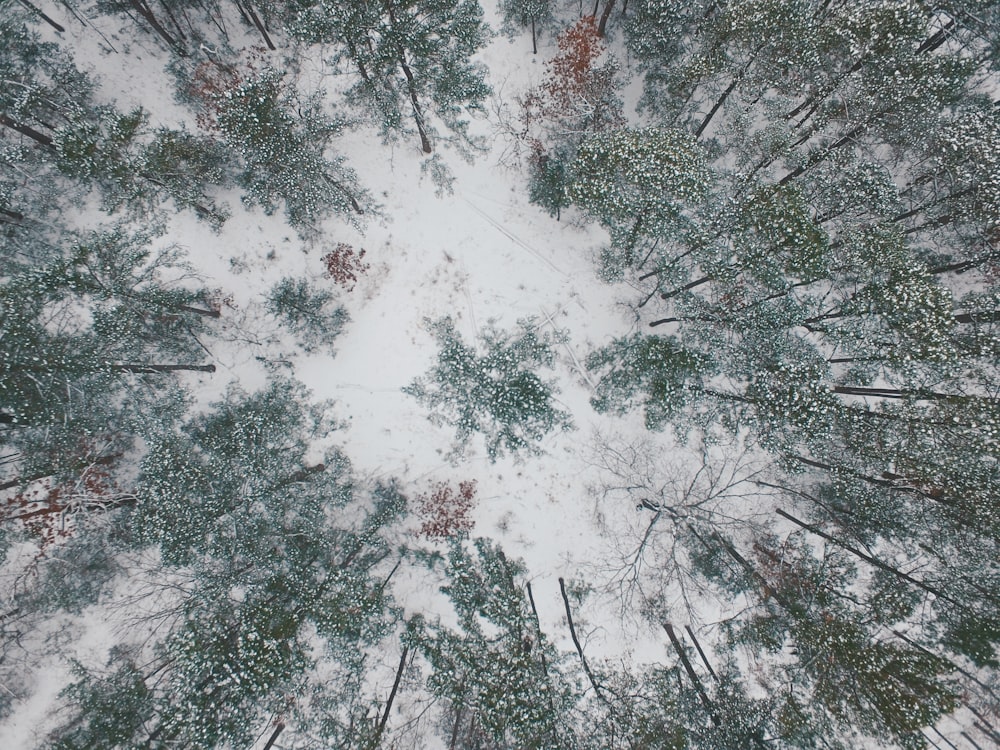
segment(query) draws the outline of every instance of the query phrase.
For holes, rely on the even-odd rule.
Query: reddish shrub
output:
[[[476,482],[472,480],[459,483],[457,492],[448,484],[443,482],[436,485],[430,494],[418,496],[418,514],[423,518],[420,533],[429,539],[447,538],[465,535],[473,528],[474,523],[469,516],[474,506],[476,493]]]
[[[363,262],[365,250],[355,251],[353,247],[345,243],[339,243],[332,251],[322,257],[323,262],[326,269],[326,275],[331,278],[348,292],[352,290],[358,279],[357,274],[365,274],[370,268],[369,264]]]

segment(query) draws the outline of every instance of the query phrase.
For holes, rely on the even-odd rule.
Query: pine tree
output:
[[[493,462],[503,454],[538,453],[537,443],[555,428],[570,429],[569,415],[552,404],[556,389],[533,372],[533,368],[552,367],[555,357],[553,336],[539,332],[533,321],[521,321],[516,332],[506,333],[491,327],[480,332],[482,355],[462,341],[450,317],[429,324],[440,348],[436,363],[426,378],[419,378],[402,390],[432,408],[431,421],[456,427],[456,444],[452,455],[462,455],[471,436],[478,432],[484,435],[488,455]]]
[[[440,122],[464,143],[469,143],[467,114],[480,111],[490,89],[485,82],[484,69],[469,58],[486,43],[489,34],[479,4],[470,0],[382,0],[374,3],[290,3],[295,13],[286,23],[292,36],[308,43],[336,43],[339,47],[336,60],[352,66],[360,79],[351,92],[353,98],[365,103],[375,122],[386,136],[409,130],[405,123],[412,122],[424,153],[432,153],[436,121]]]

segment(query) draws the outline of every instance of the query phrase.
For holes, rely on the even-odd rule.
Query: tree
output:
[[[407,623],[406,640],[426,658],[432,669],[427,682],[431,693],[448,701],[451,714],[451,747],[510,747],[536,748],[564,746],[561,731],[562,715],[571,699],[556,667],[558,656],[541,631],[518,579],[525,573],[521,563],[508,559],[500,548],[486,539],[475,539],[471,548],[458,539],[451,543],[444,569],[447,583],[441,590],[448,595],[458,617],[457,630],[417,615]]]
[[[321,221],[332,214],[361,215],[364,196],[357,184],[355,173],[345,165],[343,157],[326,157],[331,139],[340,131],[344,123],[325,114],[318,98],[312,97],[301,99],[287,87],[282,75],[273,69],[267,69],[246,79],[235,73],[230,73],[231,85],[219,93],[206,89],[206,105],[214,111],[216,127],[228,145],[238,154],[242,168],[236,182],[246,191],[243,200],[247,205],[261,205],[270,214],[282,204],[289,224],[309,238],[318,234]]]
[[[436,363],[426,378],[419,378],[402,390],[432,408],[431,421],[456,427],[456,445],[451,455],[462,456],[471,435],[478,432],[484,434],[488,457],[493,461],[508,451],[513,454],[541,452],[536,443],[554,429],[570,430],[569,415],[552,404],[555,386],[540,379],[530,368],[552,367],[555,357],[553,336],[540,333],[532,321],[521,321],[515,333],[505,333],[491,327],[480,332],[480,345],[485,353],[481,355],[462,341],[450,317],[428,324],[440,348]]]
[[[480,4],[471,0],[383,0],[377,3],[333,3],[293,2],[294,15],[286,23],[291,36],[308,43],[336,43],[339,47],[335,60],[349,64],[361,79],[351,91],[351,97],[364,103],[385,136],[406,130],[403,122],[409,118],[415,127],[425,154],[433,151],[434,119],[438,120],[462,140],[468,142],[466,114],[479,111],[490,90],[485,81],[483,68],[470,61],[471,56],[487,42],[489,33],[483,21]]]
[[[569,182],[568,168],[582,142],[589,134],[621,128],[625,121],[618,92],[622,85],[615,60],[607,54],[591,17],[585,17],[559,35],[557,55],[547,63],[544,81],[520,97],[515,149],[523,142],[528,148],[531,199],[558,217],[561,207],[566,204],[566,189]]]
[[[551,26],[555,21],[551,0],[500,0],[499,8],[503,18],[503,28],[508,35],[513,36],[518,26],[522,27],[529,26],[531,30],[533,54],[537,54],[537,34],[538,30]]]
[[[332,450],[321,465],[306,462],[307,445],[320,431],[321,410],[308,407],[302,387],[287,381],[276,381],[255,395],[232,390],[211,411],[189,420],[182,431],[160,435],[142,461],[136,493],[138,500],[128,520],[133,547],[157,549],[166,568],[161,575],[184,575],[189,582],[170,612],[158,614],[172,625],[146,656],[145,666],[125,682],[144,696],[136,714],[116,736],[101,736],[115,702],[110,700],[68,722],[52,739],[61,747],[165,745],[188,742],[204,747],[252,743],[268,711],[284,712],[288,696],[309,690],[309,670],[319,663],[356,672],[363,662],[359,652],[386,635],[394,618],[377,567],[391,553],[383,531],[404,510],[406,500],[391,483],[366,490],[355,486],[346,457]],[[85,693],[98,683],[88,674],[70,689]]]
[[[200,337],[209,333],[208,322],[219,314],[206,304],[207,291],[164,278],[186,271],[176,249],[152,250],[156,230],[133,233],[120,225],[81,235],[62,237],[55,247],[44,238],[14,235],[0,247],[9,273],[0,284],[0,316],[5,334],[0,341],[0,421],[4,426],[4,443],[19,446],[24,462],[19,466],[22,477],[45,476],[82,451],[80,447],[116,434],[132,435],[149,419],[148,404],[158,402],[165,421],[176,412],[180,400],[167,374],[174,372],[215,370],[213,364],[202,364],[206,352]]]
[[[588,137],[581,145],[571,166],[567,195],[572,202],[610,229],[616,267],[620,269],[636,263],[636,244],[641,237],[661,235],[668,232],[682,236],[689,230],[683,209],[691,203],[700,201],[707,195],[711,178],[703,153],[692,138],[680,131],[669,129],[623,129]]]
[[[268,312],[284,323],[301,341],[306,351],[311,351],[317,347],[330,348],[350,318],[343,306],[334,306],[334,295],[329,291],[318,288],[306,278],[295,279],[285,276],[270,289],[266,303]]]

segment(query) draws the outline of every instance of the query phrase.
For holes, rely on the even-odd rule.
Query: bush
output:
[[[472,480],[459,482],[457,493],[449,484],[442,482],[436,485],[431,493],[418,496],[418,513],[422,520],[420,533],[428,539],[438,539],[465,536],[472,530],[474,523],[469,515],[473,508],[476,498],[476,482]]]

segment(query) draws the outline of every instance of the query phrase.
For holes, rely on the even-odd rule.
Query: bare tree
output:
[[[617,596],[623,617],[642,616],[656,623],[674,615],[676,606],[682,607],[689,621],[699,621],[699,612],[715,610],[698,605],[695,600],[705,595],[705,588],[696,582],[691,553],[700,551],[701,539],[719,529],[752,528],[767,520],[765,496],[755,481],[765,469],[766,459],[738,439],[728,444],[699,444],[691,446],[670,443],[646,436],[635,439],[597,433],[592,437],[590,463],[599,475],[590,489],[598,524],[610,542],[606,559],[596,564],[598,577],[603,577],[606,591]]]

